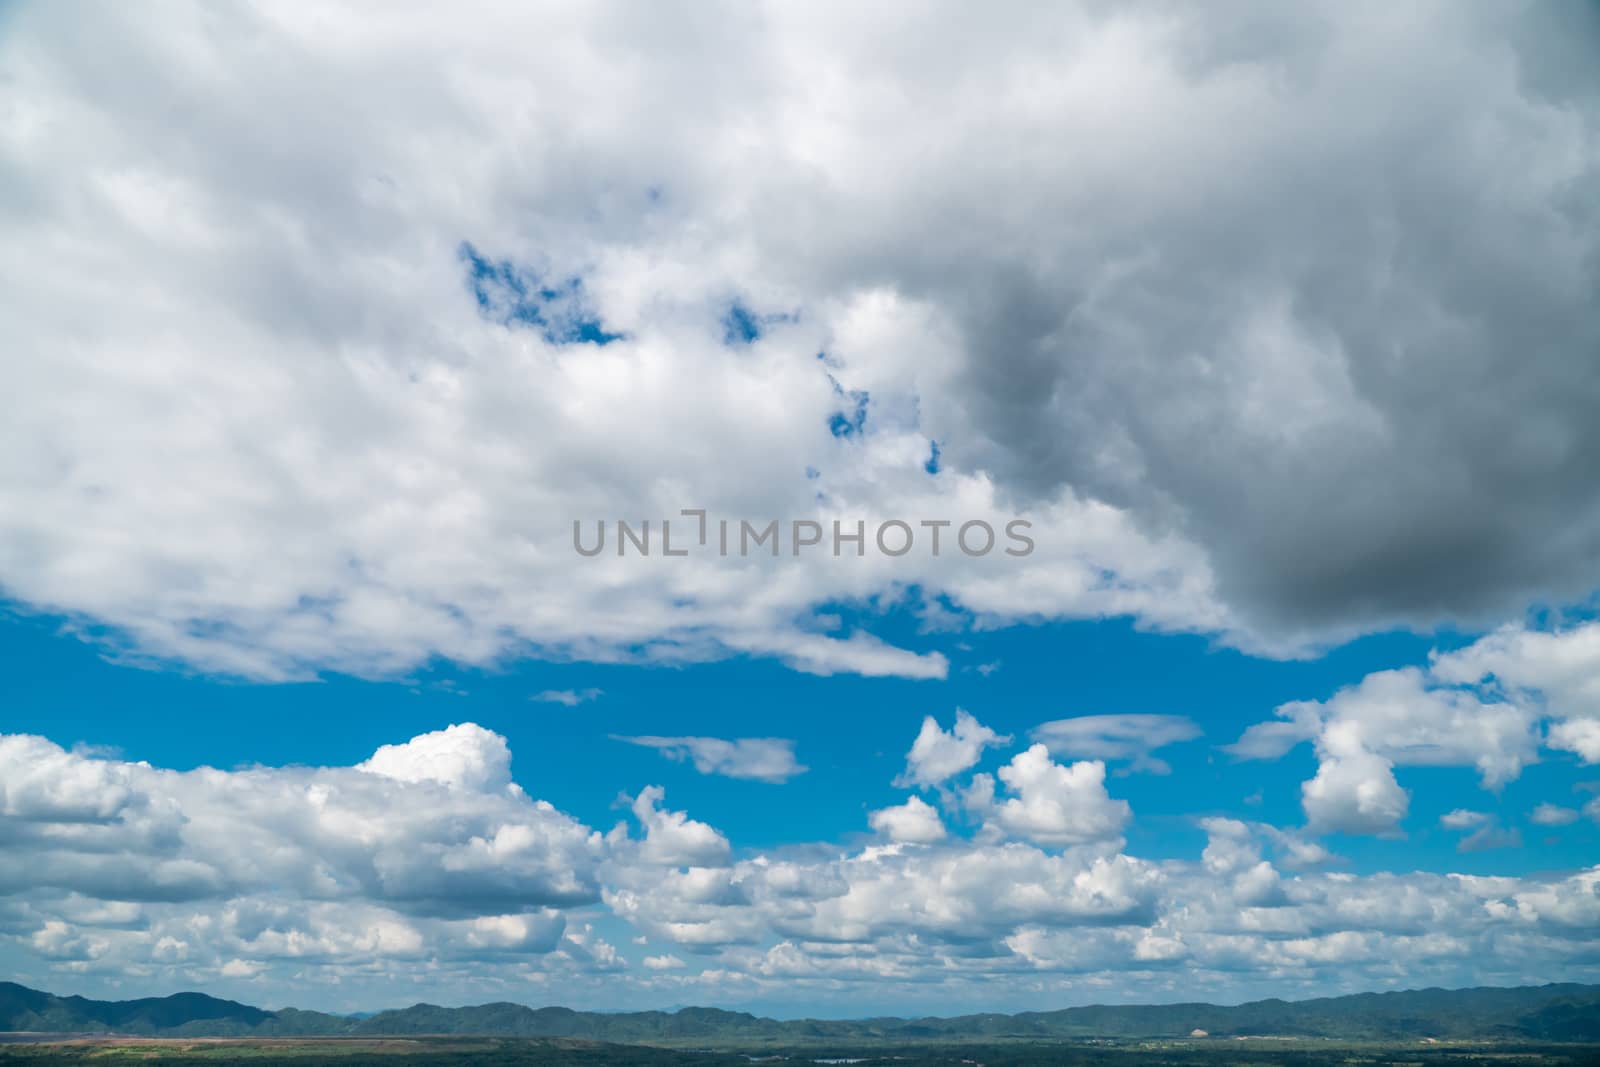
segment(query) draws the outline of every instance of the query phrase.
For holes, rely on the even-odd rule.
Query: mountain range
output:
[[[1600,985],[1561,984],[1511,988],[1434,989],[1362,994],[1291,1002],[1273,998],[1234,1006],[1195,1003],[1156,1005],[1099,1005],[1015,1014],[977,1014],[948,1018],[829,1020],[779,1020],[712,1008],[689,1007],[670,1012],[599,1013],[501,1003],[452,1008],[423,1004],[358,1017],[289,1008],[270,1011],[196,992],[124,1001],[103,1001],[47,993],[12,983],[0,983],[0,1031],[227,1037],[462,1035],[575,1038],[625,1044],[735,1048],[758,1046],[1076,1039],[1186,1037],[1198,1030],[1217,1038],[1251,1035],[1386,1040],[1519,1040],[1600,1042]]]

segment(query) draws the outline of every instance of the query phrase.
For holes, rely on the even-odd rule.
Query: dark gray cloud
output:
[[[1531,599],[1580,599],[1594,587],[1600,555],[1600,501],[1592,477],[1600,456],[1600,159],[1600,75],[1579,56],[1600,41],[1592,8],[1420,7],[1403,16],[1362,4],[1294,10],[1143,8],[1128,13],[1127,68],[1107,64],[1081,96],[1066,84],[1032,129],[984,132],[956,123],[947,154],[991,152],[989,182],[972,181],[974,166],[930,169],[934,190],[871,230],[915,264],[892,267],[901,286],[946,309],[959,326],[966,355],[947,393],[927,406],[946,426],[945,461],[993,470],[1023,499],[1069,486],[1135,510],[1151,527],[1181,530],[1209,550],[1224,599],[1260,630],[1340,632],[1388,624],[1516,615]],[[1016,81],[990,71],[996,92]]]

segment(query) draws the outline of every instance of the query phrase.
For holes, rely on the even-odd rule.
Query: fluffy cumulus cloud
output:
[[[994,798],[994,785],[987,775],[979,775],[967,795],[968,803],[1003,831],[1045,844],[1081,844],[1116,838],[1132,816],[1127,801],[1110,798],[1105,787],[1105,764],[1100,761],[1079,761],[1066,766],[1052,761],[1044,744],[1033,744],[996,772],[1010,795],[998,802]]]
[[[911,796],[905,803],[871,812],[869,822],[872,829],[883,834],[892,841],[922,844],[931,844],[944,839],[947,835],[945,826],[937,810],[919,797]]]
[[[1504,627],[1463,649],[1433,657],[1432,672],[1442,683],[1478,687],[1511,702],[1530,704],[1550,719],[1547,742],[1553,748],[1576,754],[1585,763],[1600,763],[1600,623],[1589,622],[1561,630],[1539,631],[1518,627]]]
[[[664,788],[652,785],[640,791],[630,807],[644,831],[644,836],[637,848],[637,855],[648,864],[670,866],[713,866],[725,864],[730,852],[730,844],[726,837],[706,823],[689,818],[685,812],[662,809],[658,805],[664,798]]]
[[[1379,833],[1395,831],[1409,808],[1409,795],[1396,781],[1391,760],[1365,748],[1358,728],[1354,724],[1338,723],[1329,728],[1318,741],[1319,765],[1315,776],[1303,784],[1302,796],[1305,812],[1311,828],[1351,833]]]
[[[37,955],[74,970],[101,967],[134,975],[177,966],[191,973],[247,978],[271,964],[308,964],[337,969],[371,959],[465,959],[505,953],[543,955],[556,951],[568,933],[564,912],[600,899],[599,871],[607,850],[601,836],[545,803],[531,799],[509,779],[509,753],[502,737],[468,723],[387,747],[356,767],[174,771],[67,751],[39,737],[0,736],[0,833],[7,855],[0,891],[15,908],[6,917],[8,931]]]
[[[1503,627],[1453,651],[1432,653],[1428,665],[1375,672],[1324,701],[1296,701],[1278,707],[1276,718],[1250,726],[1227,750],[1237,759],[1275,760],[1303,742],[1312,742],[1319,762],[1317,772],[1302,788],[1303,808],[1313,828],[1358,833],[1396,833],[1409,810],[1410,794],[1396,776],[1397,766],[1457,766],[1474,768],[1482,786],[1493,794],[1515,779],[1547,749],[1588,764],[1600,761],[1600,623],[1585,622],[1554,630]],[[1520,843],[1515,830],[1482,825],[1466,847],[1496,847]],[[1443,824],[1455,830],[1487,821],[1486,814],[1463,808],[1444,815]],[[1569,809],[1546,802],[1532,816],[1537,825],[1560,826]]]
[[[1563,717],[1539,729],[1554,714],[1583,714],[1566,706],[1563,687],[1572,684],[1571,674],[1518,670],[1523,664],[1500,663],[1508,672],[1504,679],[1490,660],[1507,641],[1501,631],[1456,652],[1435,656],[1428,667],[1377,671],[1322,702],[1292,702],[1277,709],[1277,718],[1251,726],[1227,750],[1242,759],[1276,759],[1301,742],[1313,741],[1319,764],[1316,776],[1303,785],[1303,803],[1309,820],[1322,828],[1361,833],[1393,832],[1408,811],[1409,795],[1396,778],[1396,766],[1460,766],[1474,768],[1483,787],[1496,792],[1538,760],[1541,745],[1573,751],[1592,763],[1570,740],[1575,730],[1600,720]],[[1559,633],[1521,634],[1543,643],[1583,645],[1591,641],[1593,623]],[[1585,669],[1600,672],[1600,658],[1592,658]]]
[[[0,884],[9,891],[39,887],[139,901],[179,901],[283,890],[322,900],[360,899],[415,916],[468,917],[597,900],[597,867],[603,852],[599,836],[546,803],[531,800],[508,777],[509,754],[502,738],[469,723],[381,749],[368,761],[353,768],[257,768],[226,772],[207,768],[178,772],[65,751],[41,738],[15,734],[0,739],[0,780],[9,859]]]
[[[381,746],[371,758],[357,765],[357,769],[404,782],[436,782],[461,789],[481,791],[518,791],[510,776],[510,752],[503,738],[475,724],[453,725],[441,731],[417,737],[405,743]]]
[[[940,787],[952,778],[976,765],[987,748],[1009,743],[1010,738],[996,733],[963,709],[956,709],[954,726],[948,731],[944,730],[933,716],[926,716],[907,756],[905,769],[894,784],[907,787]]]
[[[1276,651],[1397,622],[1482,618],[1588,585],[1600,552],[1600,514],[1585,491],[1599,443],[1591,277],[1598,242],[1597,78],[1578,45],[1594,32],[1589,9],[1323,3],[1184,10],[1163,3],[986,10],[845,5],[637,10],[476,4],[450,11],[179,4],[81,19],[69,4],[11,5],[0,52],[9,103],[0,122],[8,379],[0,413],[14,443],[0,461],[0,587],[10,599],[81,621],[125,651],[252,677],[395,672],[437,655],[475,664],[533,649],[568,657],[771,655],[805,671],[940,677],[944,658],[816,617],[815,608],[909,588],[985,623],[1115,615]],[[665,519],[682,546],[696,534],[684,508],[732,518],[864,522],[869,543],[891,517],[910,523],[914,551],[816,552],[741,555],[662,559]],[[1005,522],[1027,519],[1035,552],[974,558],[922,520]],[[576,556],[571,525],[653,521],[652,559]]]
[[[455,997],[583,1004],[748,999],[779,991],[857,1005],[862,989],[949,1009],[986,988],[1057,1000],[1111,987],[1147,996],[1330,990],[1392,980],[1451,982],[1580,976],[1600,946],[1597,871],[1491,879],[1424,872],[1352,875],[1304,833],[1220,816],[1199,820],[1207,844],[1196,858],[1143,858],[1122,848],[1128,805],[1107,796],[1101,762],[1056,763],[1039,743],[1001,764],[972,833],[959,828],[989,772],[968,770],[935,797],[948,813],[918,796],[869,814],[877,842],[746,850],[706,822],[669,808],[659,786],[638,791],[626,821],[601,835],[512,783],[505,740],[466,723],[381,748],[358,766],[174,770],[63,749],[36,736],[0,736],[0,834],[9,861],[0,875],[0,956],[38,981],[111,992],[123,984],[197,984],[272,1003],[306,998],[355,1008],[390,1002],[420,980]],[[1493,814],[1463,808],[1444,817],[1466,852],[1503,845],[1509,832]],[[1544,814],[1534,821],[1553,828],[1573,821]]]

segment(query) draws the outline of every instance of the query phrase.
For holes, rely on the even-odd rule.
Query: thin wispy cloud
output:
[[[1044,723],[1032,730],[1030,736],[1045,745],[1053,754],[1071,757],[1127,762],[1126,771],[1167,775],[1173,769],[1166,761],[1153,755],[1156,750],[1201,737],[1203,731],[1192,719],[1182,716],[1154,714],[1114,714],[1081,716]]]
[[[805,772],[808,768],[796,761],[794,741],[780,738],[754,738],[724,739],[712,737],[684,736],[673,737],[612,735],[613,740],[654,749],[671,760],[691,763],[699,773],[774,783],[784,782]]]
[[[599,699],[604,694],[600,688],[585,688],[583,689],[545,690],[533,695],[530,699],[537,702],[554,703],[572,707]]]

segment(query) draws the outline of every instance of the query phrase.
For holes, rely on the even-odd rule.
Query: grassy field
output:
[[[0,1041],[0,1067],[23,1067],[30,1064],[60,1065],[79,1062],[109,1064],[125,1061],[215,1062],[244,1060],[259,1063],[291,1063],[306,1067],[318,1064],[354,1065],[402,1060],[408,1065],[435,1064],[489,1065],[500,1064],[543,1064],[552,1067],[748,1067],[750,1059],[738,1055],[681,1051],[560,1039],[437,1036],[360,1038],[286,1038],[266,1039],[43,1036],[8,1035]]]

